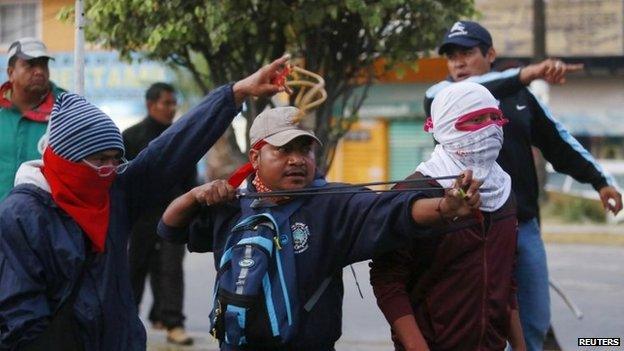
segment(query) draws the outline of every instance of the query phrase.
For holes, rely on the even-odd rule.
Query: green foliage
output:
[[[606,220],[605,212],[600,202],[596,200],[592,200],[571,196],[566,196],[562,195],[552,199],[547,205],[543,207],[542,212],[543,216],[554,219],[558,219],[566,223],[578,223],[587,222],[604,223]]]
[[[332,106],[337,103],[345,107],[356,83],[370,84],[373,79],[370,68],[375,59],[383,56],[391,66],[397,62],[410,62],[435,46],[448,26],[459,18],[474,15],[473,0],[236,0],[225,1],[205,0],[86,0],[87,36],[89,40],[117,50],[127,59],[134,52],[141,52],[148,58],[186,67],[190,72],[196,84],[205,92],[214,86],[239,79],[253,72],[262,65],[288,51],[304,59],[306,69],[321,73],[326,78],[327,103],[316,112],[316,131],[326,146],[319,159],[321,167],[329,164],[336,143],[346,132],[354,116],[345,116],[347,124],[342,122],[340,116],[332,116]],[[249,120],[269,102],[250,100]],[[363,94],[349,110],[355,115],[365,96]]]

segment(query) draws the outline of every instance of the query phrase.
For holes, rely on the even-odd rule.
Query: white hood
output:
[[[452,84],[438,93],[432,103],[431,110],[432,130],[434,137],[439,143],[435,148],[428,160],[419,164],[416,170],[427,176],[433,177],[458,174],[463,170],[471,169],[475,178],[484,181],[480,190],[481,198],[481,204],[480,209],[487,212],[492,212],[502,207],[507,200],[511,192],[511,177],[495,162],[503,143],[503,131],[501,125],[491,124],[472,131],[458,130],[457,123],[461,118],[494,110],[500,112],[497,101],[486,88],[476,83],[464,81]],[[454,180],[438,180],[440,184],[446,188],[453,186]]]
[[[51,193],[50,187],[41,170],[41,168],[43,165],[43,161],[40,159],[25,162],[21,164],[16,174],[15,179],[14,185],[16,186],[22,184],[32,184],[36,186],[49,193]]]

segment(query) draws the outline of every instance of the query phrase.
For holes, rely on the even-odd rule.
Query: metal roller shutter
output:
[[[412,173],[417,165],[422,161],[427,159],[434,147],[432,135],[423,131],[423,120],[396,120],[389,123],[389,171],[390,179],[395,180],[403,179]]]

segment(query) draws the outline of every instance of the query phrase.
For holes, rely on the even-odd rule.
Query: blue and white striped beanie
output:
[[[111,149],[118,149],[124,154],[125,150],[121,133],[110,117],[79,95],[71,93],[62,93],[57,97],[50,116],[49,127],[49,137],[48,144],[56,155],[73,162],[77,162],[92,154]]]

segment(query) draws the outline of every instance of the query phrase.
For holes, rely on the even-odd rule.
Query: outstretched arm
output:
[[[513,68],[501,72],[493,71],[482,75],[469,77],[467,81],[478,83],[486,87],[496,99],[501,99],[505,97],[516,93],[527,86],[520,80],[520,68]],[[426,91],[423,106],[427,117],[431,116],[431,104],[437,93],[452,84],[453,82],[448,80],[444,80],[434,85]]]
[[[529,85],[533,80],[542,79],[551,84],[561,84],[565,83],[567,74],[584,70],[584,64],[571,64],[555,59],[547,59],[539,63],[532,64],[522,68],[519,75],[519,78],[523,85]]]
[[[329,201],[331,206],[318,207],[319,217],[323,211],[328,225],[320,230],[332,232],[331,240],[335,241],[334,252],[327,254],[338,261],[333,266],[341,266],[366,259],[402,247],[412,238],[431,234],[433,226],[444,225],[458,217],[470,216],[480,203],[480,196],[477,190],[481,183],[472,179],[472,172],[466,170],[454,189],[447,192],[444,197],[428,198],[425,192],[416,190],[386,194],[377,194],[366,192],[348,197],[337,196]]]
[[[501,72],[493,71],[482,75],[469,77],[468,80],[478,83],[484,86],[498,99],[514,94],[528,85],[533,81],[541,78],[551,84],[561,84],[565,83],[567,74],[580,71],[584,68],[583,64],[567,64],[560,60],[554,59],[545,59],[547,60],[520,68],[513,68],[505,70]],[[453,83],[450,81],[442,81],[428,89],[425,96],[423,104],[426,116],[431,116],[431,104],[436,94],[443,89]]]
[[[285,90],[283,86],[272,84],[271,79],[279,74],[288,58],[283,57],[264,67],[248,77],[231,85],[224,86],[214,90],[199,104],[173,125],[158,138],[151,142],[147,148],[143,150],[131,164],[127,171],[122,175],[125,188],[129,191],[132,208],[138,210],[146,203],[150,203],[160,199],[163,195],[162,189],[167,189],[179,181],[181,177],[190,171],[199,160],[226,130],[237,113],[242,102],[247,96],[267,96]]]

